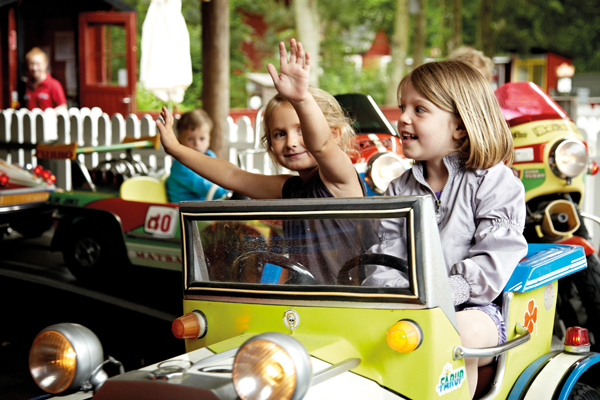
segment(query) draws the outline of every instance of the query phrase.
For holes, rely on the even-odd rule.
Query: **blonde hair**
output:
[[[45,62],[47,66],[49,62],[47,54],[42,50],[38,47],[35,47],[30,50],[30,51],[26,53],[25,58],[28,62],[31,56],[32,57],[38,55],[42,55],[45,61]]]
[[[179,138],[183,132],[189,130],[193,130],[201,127],[207,124],[209,132],[213,129],[213,122],[207,112],[201,109],[196,109],[182,114],[180,118],[177,122],[177,130]]]
[[[461,46],[451,53],[447,60],[453,60],[462,61],[478,70],[489,82],[492,82],[494,62],[482,52],[475,49],[475,48],[468,46]]]
[[[340,133],[340,139],[338,144],[341,149],[350,155],[357,151],[354,144],[353,139],[355,135],[355,131],[352,127],[352,122],[334,97],[328,93],[318,88],[309,87],[309,93],[313,96],[324,115],[331,129],[339,129]],[[289,100],[280,94],[276,94],[268,103],[265,109],[264,116],[264,126],[263,135],[260,141],[267,151],[272,160],[276,162],[272,149],[270,126],[273,118],[274,112],[281,106],[291,106]]]
[[[476,169],[485,169],[503,161],[510,165],[513,159],[513,138],[508,126],[504,119],[497,100],[490,85],[478,71],[462,61],[447,60],[422,64],[403,78],[398,87],[398,100],[403,89],[410,83],[417,92],[440,109],[451,113],[461,120],[467,134],[461,141],[456,151],[463,160],[466,167]]]

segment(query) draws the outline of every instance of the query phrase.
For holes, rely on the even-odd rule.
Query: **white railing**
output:
[[[588,145],[588,150],[591,158],[600,164],[600,150],[598,147],[598,137],[600,133],[600,105],[580,104],[577,109],[577,120],[575,121],[585,138]],[[595,199],[600,199],[600,183],[596,181],[600,180],[600,174],[586,179],[586,192],[583,200],[582,209],[587,212],[600,217],[600,203]],[[593,237],[596,238],[600,237],[600,226],[586,219],[586,226]],[[597,238],[593,244],[598,245]]]
[[[139,118],[134,113],[125,117],[120,114],[116,114],[110,117],[99,108],[72,108],[57,114],[53,112],[44,112],[39,109],[29,110],[15,110],[9,109],[0,111],[0,142],[9,142],[15,144],[24,144],[24,148],[0,148],[0,159],[23,166],[29,164],[34,166],[38,164],[34,149],[26,144],[44,143],[49,144],[63,144],[76,142],[80,146],[95,146],[121,143],[126,136],[137,138],[155,135],[157,129],[154,121],[149,114]],[[265,153],[251,152],[255,144],[254,130],[248,117],[243,116],[234,122],[229,116],[229,161],[239,165],[238,156],[242,156],[244,166],[250,170],[263,173],[273,173],[273,167]],[[159,150],[149,149],[134,150],[134,159],[142,161],[150,170],[169,173],[172,160],[161,147]],[[66,190],[71,190],[70,162],[52,160],[51,169],[57,178],[57,186]],[[91,170],[101,161],[125,157],[125,151],[110,152],[79,155],[79,161]]]

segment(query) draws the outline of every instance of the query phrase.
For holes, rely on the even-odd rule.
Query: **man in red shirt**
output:
[[[63,88],[60,83],[47,72],[48,60],[46,53],[36,46],[26,54],[26,59],[30,76],[30,80],[28,81],[24,98],[26,108],[30,109],[39,108],[43,110],[51,108],[55,110],[67,110],[67,103]]]

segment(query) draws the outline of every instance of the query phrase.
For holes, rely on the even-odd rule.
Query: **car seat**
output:
[[[147,176],[135,176],[123,182],[120,188],[120,197],[125,200],[134,201],[154,203],[168,203],[166,189],[163,181],[156,178]]]

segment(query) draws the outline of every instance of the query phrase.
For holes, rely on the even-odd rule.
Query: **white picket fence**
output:
[[[25,143],[55,143],[60,144],[77,142],[79,146],[94,146],[121,143],[126,136],[138,138],[144,136],[152,136],[156,134],[156,125],[150,114],[139,118],[133,113],[125,117],[119,114],[110,117],[99,108],[72,108],[57,114],[36,109],[31,111],[7,109],[0,111],[0,142]],[[264,153],[256,153],[252,150],[256,147],[254,129],[248,117],[241,117],[234,121],[229,117],[229,160],[239,165],[239,154],[243,158],[241,166],[249,170],[267,174],[278,172]],[[591,158],[600,163],[598,147],[598,135],[600,131],[600,105],[593,107],[588,104],[578,106],[576,123],[586,138]],[[143,162],[150,170],[169,172],[172,160],[161,147],[159,150],[149,149],[135,150],[134,158]],[[0,159],[23,166],[27,164],[38,165],[34,149],[4,149],[0,147]],[[596,176],[587,180],[587,188],[583,209],[600,216],[600,204],[595,208],[594,199],[600,197],[600,184],[594,184],[600,177]],[[66,190],[71,190],[70,162],[62,161],[52,163],[52,171],[57,177],[57,186]],[[97,166],[100,161],[125,157],[123,151],[80,155],[80,160],[90,170]]]
[[[43,143],[50,144],[64,144],[76,142],[80,146],[95,146],[121,143],[126,136],[137,138],[156,135],[156,123],[149,114],[139,118],[134,113],[125,117],[120,114],[116,114],[110,117],[99,108],[72,108],[57,114],[53,112],[44,112],[39,109],[29,110],[16,110],[8,109],[0,111],[0,142],[31,144]],[[229,160],[239,165],[239,156],[243,157],[242,166],[249,170],[268,174],[275,172],[272,165],[265,153],[252,151],[255,146],[254,129],[249,118],[244,116],[234,122],[229,116]],[[142,162],[151,170],[157,173],[170,171],[172,160],[161,147],[159,150],[149,149],[135,149],[133,158]],[[20,148],[3,149],[0,145],[0,159],[23,166],[30,164],[34,166],[38,164],[34,149]],[[67,161],[52,161],[51,168],[57,179],[57,186],[66,190],[71,190],[71,162]],[[96,167],[102,161],[125,157],[125,151],[78,155],[80,161],[90,170]]]

